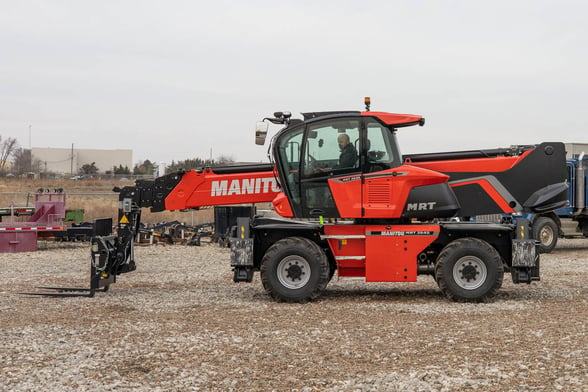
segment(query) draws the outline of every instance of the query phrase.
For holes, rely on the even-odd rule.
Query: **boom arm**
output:
[[[157,178],[153,180],[137,180],[135,186],[118,187],[113,190],[119,193],[119,206],[118,229],[116,235],[97,236],[92,239],[93,244],[92,251],[93,266],[91,280],[92,287],[102,287],[114,282],[116,275],[135,270],[133,244],[140,227],[141,208],[150,208],[153,212],[169,210],[197,209],[204,206],[226,205],[233,204],[271,202],[280,190],[274,174],[274,164],[262,164],[258,165],[234,166],[193,170],[186,172],[182,171]]]
[[[120,193],[121,207],[128,203],[134,203],[138,208],[150,207],[152,212],[167,210],[171,211],[189,209],[196,209],[205,206],[225,205],[247,203],[271,202],[280,190],[274,172],[274,164],[261,164],[259,165],[231,166],[214,168],[207,168],[170,174],[151,180],[140,180],[133,186],[114,190]]]

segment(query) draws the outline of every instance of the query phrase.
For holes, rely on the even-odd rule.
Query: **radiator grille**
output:
[[[369,184],[367,192],[367,204],[390,204],[390,188],[388,184]]]

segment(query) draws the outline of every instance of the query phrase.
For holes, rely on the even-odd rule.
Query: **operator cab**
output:
[[[362,209],[362,179],[365,174],[383,171],[401,166],[402,160],[395,133],[396,127],[423,124],[424,118],[417,116],[355,111],[357,112],[337,112],[303,113],[304,121],[296,120],[287,121],[288,126],[280,131],[273,140],[273,153],[282,188],[290,203],[294,217],[307,218],[322,216],[335,218],[344,217],[358,217]],[[339,209],[335,202],[329,182],[344,184],[347,194],[337,198]],[[352,209],[358,213],[341,213],[343,203],[346,210]]]

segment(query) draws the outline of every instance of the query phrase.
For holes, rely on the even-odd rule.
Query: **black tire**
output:
[[[332,280],[332,279],[335,273],[337,268],[335,263],[329,263],[329,275],[327,284],[328,283]]]
[[[498,252],[485,241],[475,238],[462,238],[449,243],[441,252],[438,257],[435,269],[435,276],[440,289],[450,300],[461,302],[485,302],[494,298],[502,284],[504,272],[504,265]]]
[[[294,302],[303,303],[317,298],[328,283],[330,271],[328,260],[323,250],[314,242],[304,237],[289,237],[278,241],[269,248],[262,259],[260,270],[262,284],[269,295],[274,299],[281,302]]]
[[[550,218],[546,217],[538,217],[533,223],[533,238],[540,242],[539,249],[539,253],[550,253],[554,249],[557,244],[558,240],[558,227],[556,223]]]

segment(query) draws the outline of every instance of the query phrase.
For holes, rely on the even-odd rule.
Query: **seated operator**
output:
[[[351,168],[356,166],[357,156],[357,152],[354,146],[350,143],[350,139],[348,134],[340,134],[337,139],[338,143],[341,153],[340,152],[339,162],[336,168]]]

